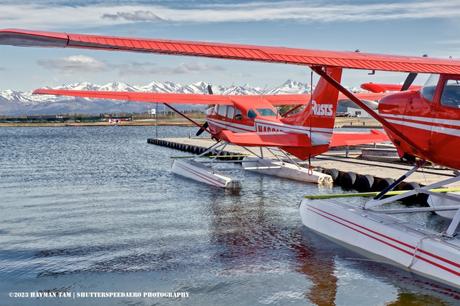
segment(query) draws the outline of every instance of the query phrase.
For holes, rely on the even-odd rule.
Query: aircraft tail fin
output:
[[[334,126],[339,96],[339,91],[325,80],[323,77],[318,81],[311,98],[311,102],[306,106],[304,110],[294,115],[292,115],[284,119],[284,122],[290,124],[297,126],[301,126],[310,130],[312,145],[325,145],[329,144]],[[326,71],[332,78],[338,82],[341,82],[342,68],[334,67],[328,67]]]
[[[286,120],[292,124],[310,127],[327,128],[333,128],[335,120],[335,116],[339,94],[338,90],[331,85],[322,77],[318,82],[311,96],[311,103],[308,104],[302,112],[288,117]],[[341,82],[342,68],[332,67],[328,67],[326,71],[332,78],[338,82]]]

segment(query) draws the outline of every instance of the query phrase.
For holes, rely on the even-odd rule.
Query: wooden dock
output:
[[[349,149],[348,153],[344,150],[336,150],[327,152],[316,157],[311,160],[311,165],[315,168],[332,176],[335,184],[339,185],[347,189],[356,189],[360,191],[378,191],[384,188],[395,179],[399,177],[413,166],[397,161],[390,162],[365,160],[360,159],[361,151],[359,148]],[[149,138],[148,143],[167,147],[194,154],[199,154],[203,152],[215,142],[211,139],[207,138],[195,138]],[[410,183],[402,184],[401,188],[406,189],[410,189],[419,185],[427,185],[443,179],[455,176],[453,170],[434,167],[428,167],[420,170],[413,174],[409,179]],[[238,146],[228,145],[225,149],[225,154],[231,159],[237,160],[241,158],[234,158],[235,154],[241,154],[250,155],[250,152]],[[263,149],[264,156],[269,158],[274,156],[269,151]],[[249,148],[259,154],[260,148]],[[302,164],[308,164],[304,161]],[[459,183],[456,187],[460,187]]]

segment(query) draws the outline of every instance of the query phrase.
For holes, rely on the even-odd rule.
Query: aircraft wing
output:
[[[125,92],[103,91],[64,90],[53,89],[38,89],[33,92],[34,94],[49,95],[68,96],[88,98],[116,100],[151,103],[192,104],[232,104],[231,100],[230,100],[224,96],[199,94],[187,94],[165,93],[139,92]]]
[[[285,147],[305,147],[311,145],[310,139],[305,134],[273,133],[269,133],[265,134],[253,132],[237,133],[228,130],[224,130],[219,133],[220,138],[225,140],[231,143],[242,146],[252,146]]]
[[[135,102],[158,103],[185,104],[213,104],[232,105],[235,98],[241,103],[248,103],[255,102],[260,99],[263,99],[275,106],[286,105],[296,105],[309,103],[311,95],[307,94],[291,94],[269,95],[219,95],[197,94],[164,93],[142,92],[124,92],[102,91],[65,90],[44,88],[35,90],[33,94],[47,95],[68,96],[88,98],[118,100]],[[378,100],[384,95],[380,93],[357,93],[358,98],[366,100]],[[339,96],[339,99],[348,99],[344,96]]]
[[[377,101],[381,99],[381,98],[385,96],[385,94],[381,92],[362,92],[360,93],[354,93],[354,95],[358,98],[362,100]],[[340,93],[338,98],[339,102],[341,100],[349,100],[349,98],[344,95],[341,93]]]
[[[361,84],[361,88],[362,88],[371,92],[372,93],[381,93],[391,91],[400,91],[402,87],[402,84],[391,84],[375,83],[369,82],[371,83],[365,83]],[[422,86],[415,85],[411,85],[408,89],[409,90],[418,90],[422,88]]]
[[[260,99],[264,99],[274,105],[292,105],[305,104],[309,102],[310,96],[302,94],[282,95],[219,95],[197,94],[164,93],[142,92],[125,92],[103,91],[62,90],[58,89],[50,89],[45,88],[35,90],[33,94],[49,95],[68,96],[89,98],[117,100],[137,102],[158,103],[185,104],[214,104],[233,105],[233,99],[237,99],[241,103],[248,103],[255,102]]]
[[[329,146],[332,147],[351,146],[365,144],[381,143],[382,142],[390,141],[389,137],[383,132],[376,130],[372,130],[368,133],[358,133],[338,132],[334,132],[332,136],[331,141]]]
[[[132,38],[107,36],[35,31],[16,29],[5,29],[0,31],[0,44],[19,46],[78,48],[117,51],[126,51],[207,57],[216,58],[268,62],[312,66],[326,66],[356,69],[422,73],[441,73],[460,74],[460,61],[452,59],[437,59],[425,57],[396,56],[344,51],[329,51],[249,45],[216,43],[192,41]]]

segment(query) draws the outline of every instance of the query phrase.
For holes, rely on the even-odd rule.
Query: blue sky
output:
[[[125,1],[83,0],[65,1],[22,1],[0,0],[0,28],[20,28],[127,36],[230,42],[334,50],[348,50],[405,55],[418,55],[427,54],[433,57],[460,57],[460,0],[360,1],[229,1],[145,1],[137,0]],[[28,90],[40,87],[87,81],[100,84],[115,81],[120,81],[132,84],[145,84],[154,80],[187,83],[202,81],[223,85],[248,83],[255,86],[270,87],[280,84],[289,79],[300,81],[309,81],[309,71],[306,67],[221,60],[118,52],[89,51],[74,49],[54,49],[22,48],[1,46],[0,67],[0,89]],[[367,71],[352,71],[345,74],[344,84],[354,86],[367,81],[382,82],[402,82],[405,75],[391,73],[378,73],[374,76],[367,75]]]

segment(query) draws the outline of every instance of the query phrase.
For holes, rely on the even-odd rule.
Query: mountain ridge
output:
[[[145,112],[153,106],[143,103],[137,103],[121,101],[105,100],[91,100],[84,98],[79,98],[59,96],[55,96],[33,95],[31,91],[16,91],[9,89],[4,90],[0,90],[0,115],[6,116],[19,115],[35,115],[48,114],[46,115],[77,113],[88,114],[97,114],[107,112],[121,112],[134,113]],[[87,82],[82,82],[45,88],[76,90],[128,91],[156,92],[167,93],[184,93],[207,94],[207,89],[208,83],[202,81],[184,85],[177,83],[168,81],[164,82],[153,81],[144,85],[132,85],[121,82],[112,82],[102,85],[95,84]],[[255,87],[248,84],[224,86],[220,85],[212,85],[214,94],[239,95],[278,94],[290,94],[309,93],[311,88],[309,84],[296,81],[289,79],[282,84],[272,88],[265,88]],[[203,109],[203,106],[182,106],[181,109]]]

